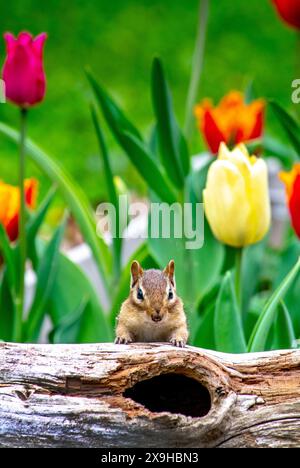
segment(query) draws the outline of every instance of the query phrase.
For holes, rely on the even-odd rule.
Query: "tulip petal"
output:
[[[300,9],[299,0],[272,0],[275,5],[277,9],[278,13],[281,17],[288,25],[293,27],[297,29],[300,29]]]
[[[246,187],[244,179],[236,166],[229,161],[217,160],[211,165],[208,175],[206,188],[203,194],[205,212],[214,235],[223,243],[236,247],[240,247],[244,245],[247,240],[247,223],[250,213],[250,208],[246,191]]]
[[[289,206],[292,222],[293,227],[298,237],[300,238],[300,176],[299,174],[296,178],[293,189],[293,192],[289,202]]]
[[[6,47],[7,53],[11,53],[14,48],[17,41],[16,40],[13,34],[9,32],[6,33],[5,32],[3,36],[6,43]]]
[[[26,204],[31,208],[35,208],[37,196],[38,182],[34,179],[27,179],[25,182],[25,194]]]
[[[0,222],[4,227],[11,241],[15,241],[18,236],[18,226],[20,206],[20,192],[18,187],[12,186],[4,183],[0,181]],[[36,199],[37,189],[37,181],[34,179],[26,179],[25,181],[26,203],[29,207],[34,208],[35,203]]]
[[[221,160],[225,160],[229,161],[236,166],[243,176],[243,177],[247,179],[251,177],[251,165],[249,155],[247,150],[245,146],[241,144],[235,147],[233,151],[230,151],[224,143],[220,145],[219,158]]]
[[[264,124],[264,116],[265,112],[263,107],[257,114],[255,124],[252,131],[249,136],[249,140],[260,138],[263,132]]]
[[[25,31],[21,31],[23,32],[19,33],[17,40],[18,44],[27,47],[32,41],[32,36],[29,32]]]
[[[201,104],[197,105],[195,109],[195,115],[198,120],[200,128],[205,138],[208,145],[213,153],[218,152],[218,147],[222,141],[229,145],[237,144],[251,140],[260,137],[263,131],[265,102],[261,99],[256,100],[248,104],[244,102],[244,97],[242,93],[236,91],[232,91],[223,98],[217,106],[213,107],[212,103],[207,99],[203,100]]]
[[[219,147],[222,141],[223,142],[227,140],[217,125],[210,111],[206,110],[204,114],[203,121],[203,133],[207,143],[209,147],[213,154],[218,153]]]
[[[43,56],[43,52],[44,44],[47,38],[47,34],[45,33],[41,33],[35,38],[32,45],[33,49],[36,53],[39,58],[42,58]]]

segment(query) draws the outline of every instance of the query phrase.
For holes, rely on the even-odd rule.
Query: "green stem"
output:
[[[193,57],[192,64],[192,70],[186,106],[186,110],[184,132],[187,139],[191,137],[193,126],[193,122],[194,118],[193,113],[193,108],[196,102],[199,85],[203,67],[203,66],[207,26],[208,20],[209,0],[200,0],[198,25],[197,30],[197,35]]]
[[[237,248],[236,250],[235,263],[235,287],[237,300],[241,313],[242,311],[242,268],[243,252],[243,248]]]
[[[26,253],[26,237],[25,226],[26,218],[25,195],[25,147],[27,115],[27,109],[23,108],[21,110],[20,131],[19,154],[19,179],[20,201],[19,226],[19,239],[20,253],[19,276],[19,285],[17,294],[16,311],[13,334],[13,341],[20,341],[22,337],[22,322],[24,310],[25,284]]]

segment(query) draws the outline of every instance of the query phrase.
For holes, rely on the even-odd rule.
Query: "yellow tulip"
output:
[[[239,248],[256,243],[263,239],[270,227],[271,219],[271,211],[268,184],[268,173],[267,166],[264,160],[250,155],[243,144],[237,145],[233,151],[229,151],[226,145],[221,143],[217,160],[213,162],[209,170],[205,189],[203,193],[205,213],[213,233],[218,240],[228,245]]]

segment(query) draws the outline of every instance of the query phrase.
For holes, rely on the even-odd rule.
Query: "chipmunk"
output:
[[[187,322],[182,301],[176,294],[176,287],[174,271],[176,267],[172,259],[163,271],[152,269],[144,271],[138,262],[134,261],[131,266],[131,279],[130,292],[129,296],[122,305],[117,321],[116,334],[115,344],[128,344],[132,342],[169,342],[175,346],[184,347],[188,338]]]

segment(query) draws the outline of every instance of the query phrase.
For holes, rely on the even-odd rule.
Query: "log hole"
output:
[[[169,412],[197,418],[202,417],[208,414],[211,408],[211,400],[209,391],[199,382],[191,378],[180,374],[171,373],[160,375],[137,383],[132,387],[125,390],[122,396],[129,398],[142,405],[152,412]]]

